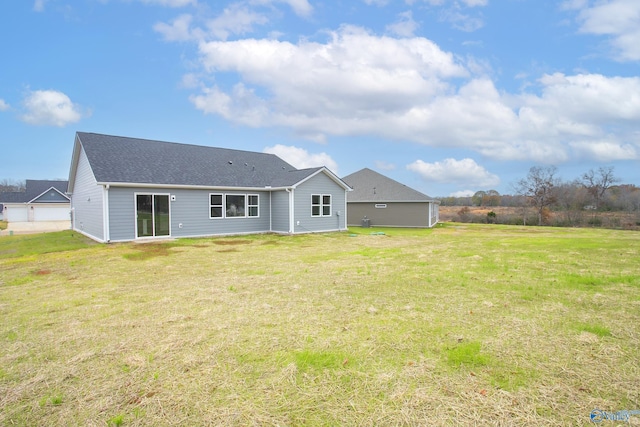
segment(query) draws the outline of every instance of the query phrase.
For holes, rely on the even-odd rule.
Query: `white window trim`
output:
[[[232,219],[247,218],[247,208],[246,210],[247,202],[247,198],[246,194],[234,193],[226,193],[224,196],[223,200],[224,204],[223,206],[224,216],[226,219]],[[244,215],[241,215],[227,216],[227,205],[228,203],[226,198],[230,196],[240,196],[244,197],[244,205],[243,209],[244,211]]]
[[[332,211],[332,207],[333,199],[331,194],[311,194],[311,216],[315,218],[318,217],[329,217],[333,216]],[[313,203],[314,196],[320,196],[320,204],[318,205]],[[318,215],[313,214],[313,206],[319,206],[320,210]],[[329,197],[330,203],[327,205],[323,203],[325,197]],[[327,215],[324,214],[324,207],[329,206],[329,214]]]
[[[209,193],[209,204],[208,202],[209,210],[209,219],[217,220],[222,219],[224,219],[225,215],[225,205],[224,203],[225,199],[225,195],[222,193]],[[220,207],[222,215],[218,217],[215,217],[211,215],[211,208],[215,206],[216,207]],[[211,200],[212,195],[213,196],[221,196],[221,205],[212,205]]]
[[[138,222],[136,217],[135,221],[134,232],[136,237],[134,239],[160,239],[170,237],[172,236],[172,232],[171,221],[172,216],[171,197],[170,193],[142,192],[134,192],[134,213],[137,218],[137,198],[139,195],[146,196],[152,196],[152,201],[155,196],[167,196],[169,200],[169,235],[164,235],[156,236],[154,231],[154,236],[148,236],[138,237]],[[105,205],[103,203],[103,210],[104,208],[106,213],[108,210],[108,199]],[[110,236],[105,232],[104,236],[106,241],[110,241]],[[155,209],[152,209],[152,216],[154,216]],[[108,193],[105,189],[106,197],[108,198]],[[105,238],[109,236],[109,239]]]
[[[249,218],[259,218],[260,216],[260,195],[258,194],[246,194],[246,217]],[[251,206],[252,207],[256,207],[257,209],[257,214],[255,215],[249,215]],[[249,201],[251,196],[255,196],[257,199],[257,203],[255,204],[250,204]]]
[[[252,193],[209,193],[209,219],[215,220],[226,219],[235,219],[260,218],[260,194]],[[227,196],[243,196],[245,201],[244,212],[246,213],[242,216],[227,216],[226,211],[227,200]],[[222,212],[222,216],[218,217],[211,217],[211,208],[215,206],[220,207]],[[222,205],[211,205],[211,196],[215,196],[222,196]],[[249,204],[249,196],[254,196],[258,198],[257,203],[258,204],[252,205]],[[249,207],[257,207],[258,214],[254,216],[249,214]]]

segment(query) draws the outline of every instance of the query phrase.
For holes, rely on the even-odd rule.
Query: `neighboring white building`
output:
[[[70,199],[66,194],[68,181],[32,180],[26,180],[26,190],[23,192],[8,192],[0,193],[0,203],[2,215],[1,219],[10,222],[31,222],[54,221],[63,221],[70,220]]]

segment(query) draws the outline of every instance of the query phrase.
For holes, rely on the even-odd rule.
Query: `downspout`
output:
[[[285,189],[289,195],[289,232],[290,234],[294,234],[294,217],[295,213],[294,208],[294,203],[293,188],[285,188]]]
[[[69,195],[68,193],[70,200],[70,209],[69,213],[70,217],[71,230],[75,230],[75,217],[74,200],[73,195],[71,192]]]
[[[348,214],[347,209],[348,205],[347,202],[348,190],[345,190],[344,205],[344,217],[343,215],[344,226],[343,230],[347,231],[346,230],[348,229],[347,224],[347,216]]]
[[[110,242],[109,211],[109,188],[111,187],[107,184],[103,186],[104,191],[103,192],[103,237],[105,242],[108,243]]]
[[[269,214],[269,223],[270,221],[269,230],[271,232],[273,232],[272,217],[273,219],[272,210],[272,191],[269,191]]]

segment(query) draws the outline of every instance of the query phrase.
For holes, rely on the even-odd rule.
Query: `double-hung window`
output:
[[[209,206],[210,208],[210,218],[234,218],[259,217],[259,195],[255,194],[233,194],[211,193]]]
[[[331,216],[331,195],[314,194],[311,198],[311,212],[312,216]]]
[[[210,218],[223,218],[223,194],[210,194]]]
[[[247,213],[249,217],[258,217],[259,215],[259,196],[257,195],[248,195],[247,198],[248,198],[247,203]]]

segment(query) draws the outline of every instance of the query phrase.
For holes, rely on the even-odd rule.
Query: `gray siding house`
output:
[[[348,210],[347,225],[362,225],[365,218],[367,223],[372,226],[405,227],[419,227],[426,228],[435,226],[439,220],[439,202],[422,193],[370,169],[366,168],[342,178],[354,190],[349,192],[347,198]]]
[[[325,167],[299,170],[272,154],[89,133],[77,132],[75,140],[69,176],[69,193],[71,197],[72,228],[100,242],[115,242],[172,237],[196,237],[274,232],[288,234],[340,231],[346,230],[347,208],[346,194],[350,189],[341,179]]]
[[[31,222],[54,221],[70,221],[70,199],[66,194],[68,182],[60,180],[26,180],[25,192],[6,192],[0,193],[1,219],[10,222]]]

